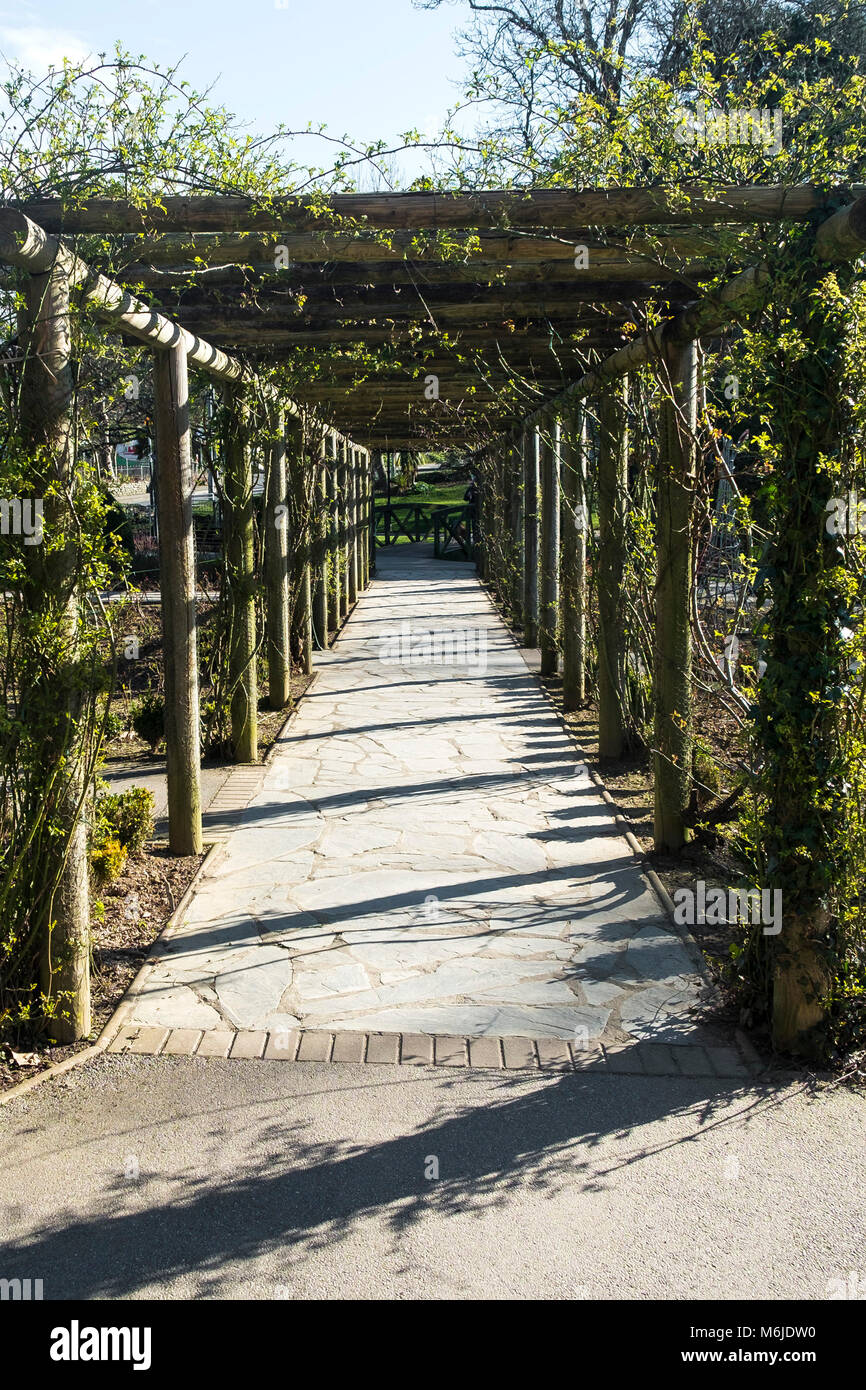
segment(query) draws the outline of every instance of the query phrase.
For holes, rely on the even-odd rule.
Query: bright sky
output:
[[[169,65],[186,55],[182,73],[197,89],[216,83],[213,96],[256,129],[267,132],[281,123],[297,129],[326,121],[331,135],[349,133],[360,139],[390,138],[407,129],[435,130],[448,107],[458,98],[463,62],[457,57],[454,34],[466,14],[464,6],[448,4],[435,11],[416,10],[410,0],[240,0],[75,0],[18,0],[13,9],[0,1],[0,53],[41,72],[65,55],[73,59],[111,50],[118,39],[128,51]],[[321,149],[310,162],[325,162]]]

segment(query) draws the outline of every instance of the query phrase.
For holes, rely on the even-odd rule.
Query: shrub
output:
[[[154,800],[152,792],[145,788],[134,787],[122,793],[101,792],[96,799],[91,836],[89,857],[95,880],[99,884],[111,882],[122,872],[128,855],[139,853],[153,832],[153,818]]]
[[[104,739],[108,742],[117,737],[124,730],[124,721],[122,717],[113,711],[106,711],[104,719]]]
[[[136,702],[132,709],[131,720],[133,729],[150,747],[152,752],[156,752],[165,734],[165,704],[162,697],[154,693],[149,693]]]
[[[114,818],[118,838],[125,849],[132,854],[139,853],[153,834],[154,824],[154,797],[151,791],[142,787],[135,787],[114,796],[116,811]]]
[[[91,848],[89,857],[92,872],[97,885],[104,885],[113,881],[121,874],[127,859],[127,851],[117,838],[106,838],[96,847]]]

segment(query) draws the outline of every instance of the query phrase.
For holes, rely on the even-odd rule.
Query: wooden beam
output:
[[[654,278],[660,283],[680,279],[687,270],[687,258],[698,256],[716,258],[722,253],[713,234],[687,231],[675,237],[638,241],[639,247],[613,245],[579,229],[573,234],[514,233],[485,231],[449,238],[448,253],[441,252],[434,238],[425,240],[413,232],[332,231],[236,236],[207,233],[127,239],[122,248],[137,262],[172,266],[196,260],[205,265],[273,262],[275,271],[280,264],[345,262],[355,264],[401,262],[447,264],[450,259],[473,266],[554,262],[571,267],[575,276],[629,279]],[[578,268],[576,247],[586,248],[585,265]]]
[[[866,194],[824,221],[816,233],[815,250],[819,259],[833,263],[859,259],[866,251]]]
[[[19,212],[0,208],[0,260],[34,274],[46,273],[55,264],[67,276],[70,286],[78,287],[84,306],[128,336],[154,347],[171,348],[177,343],[181,344],[189,360],[213,377],[223,380],[238,380],[244,375],[241,365],[203,339],[178,326],[100,273],[93,272],[63,243],[48,235]]]
[[[327,229],[343,218],[369,227],[426,229],[542,226],[570,230],[583,226],[748,223],[806,218],[835,199],[839,190],[804,184],[661,188],[490,190],[466,193],[433,192],[339,194],[307,203],[303,198],[286,197],[268,201],[228,196],[162,196],[158,203],[143,209],[121,200],[95,198],[66,204],[59,199],[30,200],[22,206],[29,215],[53,232],[233,231]]]
[[[751,317],[762,309],[771,297],[774,285],[772,273],[766,262],[742,272],[715,292],[705,296],[685,308],[662,325],[619,349],[565,390],[560,400],[576,400],[602,390],[606,383],[646,364],[662,362],[668,346],[684,345],[719,332],[738,319]],[[839,210],[818,227],[815,240],[816,253],[825,261],[842,263],[859,258],[866,248],[863,239],[866,216],[862,191],[857,201]]]

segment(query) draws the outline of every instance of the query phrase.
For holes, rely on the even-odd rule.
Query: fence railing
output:
[[[414,544],[433,539],[434,554],[438,557],[459,551],[469,559],[472,554],[472,509],[465,504],[439,505],[415,502],[378,503],[374,508],[375,540],[377,546],[391,546],[403,539]]]

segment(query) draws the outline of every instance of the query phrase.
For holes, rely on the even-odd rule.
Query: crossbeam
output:
[[[846,194],[855,196],[865,191],[864,185],[845,190],[803,185],[704,186],[687,184],[679,188],[545,189],[496,189],[470,193],[427,192],[339,194],[310,203],[299,197],[279,197],[269,200],[227,196],[160,196],[147,208],[112,199],[87,199],[68,204],[56,199],[27,201],[22,210],[51,232],[242,231],[327,229],[344,218],[373,228],[419,229],[423,230],[542,226],[567,230],[582,226],[753,223],[806,218]]]

